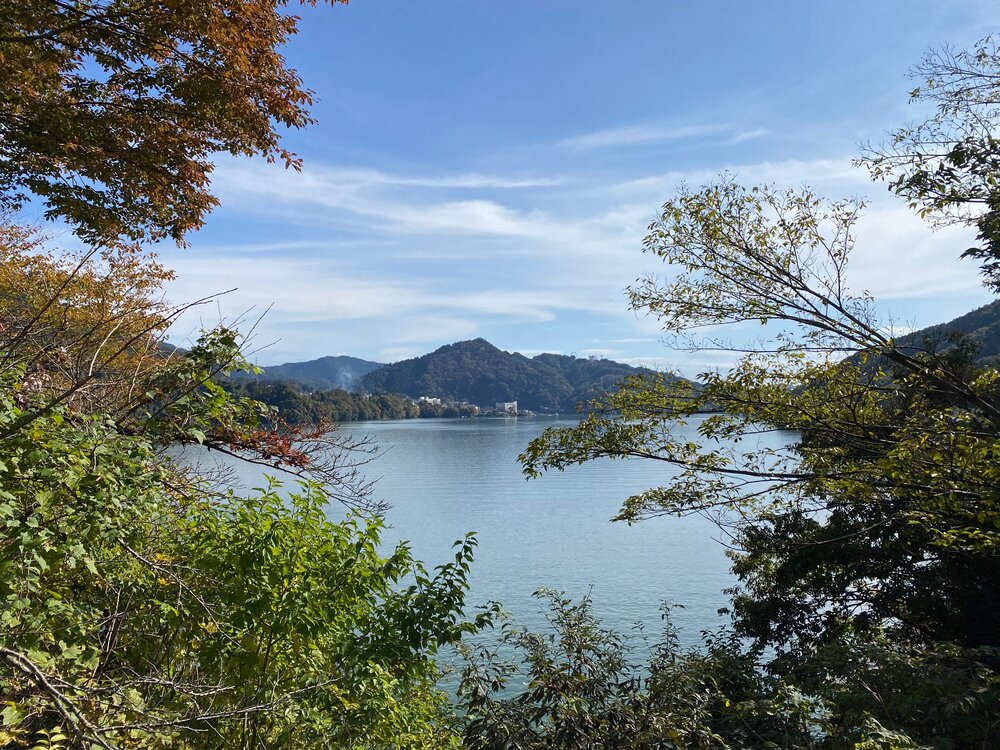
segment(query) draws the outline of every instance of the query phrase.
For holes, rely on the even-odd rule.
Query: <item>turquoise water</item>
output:
[[[646,460],[603,460],[525,481],[515,457],[546,427],[573,425],[574,418],[537,418],[458,420],[414,420],[344,424],[343,432],[371,436],[384,453],[363,468],[368,478],[376,478],[375,495],[389,502],[387,543],[408,539],[416,556],[431,567],[452,558],[452,543],[469,531],[476,531],[479,545],[471,576],[470,606],[496,599],[522,624],[534,628],[544,624],[543,605],[531,595],[541,586],[562,591],[575,598],[591,594],[595,611],[606,625],[625,633],[641,622],[655,633],[660,621],[659,608],[664,600],[684,605],[672,616],[687,643],[697,640],[699,632],[725,623],[716,611],[728,603],[724,590],[733,583],[720,529],[700,516],[655,518],[633,526],[609,521],[628,495],[668,482],[674,470],[665,464]],[[248,488],[261,484],[258,468],[242,466],[236,475]],[[764,435],[776,447],[788,443],[789,435]],[[696,439],[696,420],[684,428]]]
[[[701,629],[722,623],[716,611],[728,602],[722,590],[733,583],[719,530],[704,517],[657,518],[632,526],[609,521],[628,495],[668,481],[673,469],[657,462],[604,460],[526,481],[515,458],[546,427],[574,424],[574,419],[529,418],[507,419],[493,418],[473,420],[415,420],[344,425],[344,431],[370,434],[386,453],[365,468],[368,476],[379,477],[375,493],[393,505],[387,516],[393,537],[410,540],[416,556],[430,563],[448,559],[452,542],[468,531],[476,531],[479,545],[471,577],[470,603],[498,600],[523,624],[536,627],[542,623],[542,605],[530,595],[542,586],[562,591],[575,598],[591,593],[595,610],[606,625],[625,632],[640,622],[657,627],[661,600],[682,603],[686,609],[675,612],[675,622],[692,637]]]

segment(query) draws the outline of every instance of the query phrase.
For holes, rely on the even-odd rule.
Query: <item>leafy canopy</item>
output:
[[[964,254],[980,262],[987,285],[995,291],[1000,290],[1000,145],[996,132],[1000,124],[1000,52],[993,36],[987,36],[969,50],[946,47],[928,53],[912,73],[920,84],[911,91],[911,101],[933,105],[934,113],[925,119],[893,132],[883,143],[867,145],[859,162],[869,168],[874,179],[887,180],[890,188],[937,225],[960,224],[976,226],[980,244],[966,250]]]
[[[963,344],[940,350],[932,342],[899,344],[866,293],[852,294],[846,276],[861,204],[851,201],[826,202],[808,190],[784,190],[769,186],[744,187],[725,175],[701,189],[681,188],[649,228],[643,249],[672,268],[669,274],[641,279],[629,290],[632,308],[659,317],[664,330],[690,346],[737,351],[732,369],[702,374],[697,387],[661,377],[631,377],[573,428],[547,430],[520,457],[528,476],[601,457],[643,457],[672,467],[670,483],[626,499],[618,518],[631,522],[659,514],[707,513],[729,534],[738,584],[733,593],[734,625],[774,675],[820,702],[831,717],[822,747],[840,747],[863,726],[880,726],[918,745],[939,748],[990,746],[999,743],[996,718],[1000,710],[1000,608],[1000,388],[1000,372],[976,360],[974,348]],[[961,117],[993,102],[997,58],[986,42],[971,57],[980,64],[961,81],[940,118]],[[933,167],[943,193],[933,210],[966,200],[954,180],[992,186],[998,175],[993,135],[980,130],[971,141],[981,155],[976,174]],[[930,154],[919,130],[900,137],[911,177],[942,161]],[[760,335],[748,345],[736,347],[719,334],[697,339],[699,331],[759,323]],[[761,448],[755,437],[763,431],[784,431],[787,449]],[[677,427],[696,424],[701,439],[693,443]],[[991,258],[977,254],[991,282]]]
[[[208,189],[215,154],[261,155],[297,168],[299,160],[279,144],[279,127],[301,128],[311,122],[307,110],[313,98],[279,51],[297,29],[298,18],[286,11],[287,0],[174,0],[152,3],[141,0],[4,0],[0,5],[0,169],[0,206],[17,209],[34,194],[44,202],[47,218],[62,218],[88,243],[110,243],[120,239],[147,241],[168,238],[180,243],[189,231],[197,229],[218,201]]]

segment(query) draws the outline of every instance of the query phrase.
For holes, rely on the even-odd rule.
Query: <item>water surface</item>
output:
[[[607,626],[626,633],[641,622],[652,636],[659,627],[662,601],[684,605],[672,614],[685,642],[694,643],[701,631],[725,624],[717,611],[729,602],[724,590],[734,583],[721,532],[712,522],[699,516],[654,518],[632,526],[609,521],[629,495],[669,482],[676,470],[664,463],[646,460],[600,460],[526,481],[516,456],[547,427],[574,425],[576,418],[522,418],[434,419],[349,423],[339,429],[356,436],[369,435],[384,451],[364,467],[366,478],[377,479],[375,494],[389,503],[385,544],[408,539],[415,555],[430,567],[453,559],[452,544],[470,531],[476,532],[479,545],[470,578],[469,605],[498,601],[522,624],[536,629],[544,625],[544,605],[531,594],[544,586],[577,598],[590,594],[595,612]],[[262,485],[263,468],[226,460],[244,490]],[[790,441],[789,434],[766,433],[759,440],[771,447],[780,448]],[[680,429],[690,440],[698,440],[698,417]],[[344,509],[331,507],[331,516],[339,516]]]
[[[536,627],[542,623],[542,606],[531,594],[542,586],[562,591],[575,598],[591,593],[595,609],[606,625],[625,632],[640,622],[655,630],[659,625],[659,607],[664,600],[684,605],[672,618],[690,643],[701,630],[723,624],[717,612],[729,602],[723,590],[734,583],[719,528],[700,516],[655,518],[632,526],[609,521],[628,495],[669,482],[675,468],[649,460],[601,460],[526,481],[515,458],[545,427],[575,425],[575,418],[516,418],[484,418],[473,420],[412,420],[345,424],[341,429],[354,434],[370,434],[386,452],[364,468],[369,477],[379,477],[375,492],[390,503],[388,540],[409,539],[416,556],[433,565],[451,558],[451,544],[468,531],[476,531],[479,545],[471,576],[470,603],[498,600],[524,624]],[[764,436],[778,447],[788,441],[787,435]],[[683,429],[696,439],[697,418]]]

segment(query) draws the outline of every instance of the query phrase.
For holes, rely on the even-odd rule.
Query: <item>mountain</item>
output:
[[[383,364],[348,356],[326,356],[311,361],[287,363],[264,368],[264,372],[255,379],[267,382],[293,382],[310,389],[323,390],[331,390],[336,388],[351,390],[363,376],[383,366]]]
[[[897,338],[897,343],[906,346],[935,349],[940,352],[955,347],[954,334],[962,334],[978,348],[977,357],[979,361],[995,364],[1000,357],[1000,300],[976,309],[951,321],[919,330]]]
[[[504,401],[518,401],[519,408],[544,412],[573,411],[578,403],[607,392],[626,376],[650,371],[605,359],[586,359],[554,354],[542,354],[529,358],[521,354],[503,351],[481,338],[444,346],[429,354],[382,367],[367,374],[359,382],[365,391],[399,393],[415,398],[427,396],[488,406]]]

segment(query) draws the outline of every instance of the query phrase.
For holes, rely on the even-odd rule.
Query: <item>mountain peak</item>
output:
[[[476,337],[478,338],[458,341],[441,347],[436,351],[452,348],[487,348],[499,351],[501,350],[483,337]]]
[[[522,408],[545,412],[573,411],[578,404],[608,392],[626,376],[642,372],[639,368],[607,360],[593,360],[555,355],[530,359],[519,353],[503,351],[482,337],[442,346],[429,354],[385,366],[366,375],[361,382],[362,388],[374,392],[401,393],[413,398],[427,396],[491,407],[497,402],[517,401]]]

